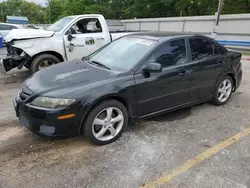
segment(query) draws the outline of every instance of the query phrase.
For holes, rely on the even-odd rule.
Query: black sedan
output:
[[[24,82],[20,91],[14,101],[16,113],[23,125],[37,134],[49,136],[68,136],[84,134],[95,144],[108,144],[120,137],[127,125],[129,118],[143,118],[175,110],[207,101],[211,101],[217,105],[223,105],[228,101],[231,95],[239,86],[242,79],[241,54],[234,52],[230,52],[210,38],[201,35],[166,33],[142,33],[123,37],[105,46],[88,57],[78,60],[61,63],[36,73]]]

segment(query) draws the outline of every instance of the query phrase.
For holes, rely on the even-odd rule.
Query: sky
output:
[[[39,5],[45,6],[47,1],[48,0],[26,0],[30,2],[35,2],[37,4],[41,4]]]
[[[40,4],[40,5],[44,6],[47,4],[45,3],[49,1],[47,0],[28,0],[26,1],[37,3],[35,4]],[[5,0],[0,0],[0,2],[7,1]]]

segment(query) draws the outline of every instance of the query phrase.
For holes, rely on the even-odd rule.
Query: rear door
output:
[[[189,101],[189,91],[191,82],[191,78],[189,73],[191,70],[191,65],[187,63],[187,50],[186,41],[183,37],[182,39],[176,39],[167,42],[157,49],[148,60],[144,65],[152,62],[161,64],[163,68],[162,72],[158,73],[150,73],[149,77],[145,77],[143,73],[141,68],[134,76],[136,84],[137,111],[138,116],[144,116],[170,108],[174,106],[180,105]]]
[[[212,94],[214,90],[214,86],[216,83],[223,70],[224,59],[221,53],[217,47],[216,43],[204,37],[191,37],[190,39],[189,37],[190,51],[191,56],[190,58],[193,65],[192,72],[191,94],[191,99],[194,100],[201,99],[207,97]]]

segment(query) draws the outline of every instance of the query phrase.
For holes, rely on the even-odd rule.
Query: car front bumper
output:
[[[35,133],[40,135],[53,137],[60,136],[75,136],[80,134],[80,122],[77,116],[73,117],[73,118],[61,120],[57,119],[60,116],[68,114],[75,113],[76,109],[75,108],[58,110],[48,109],[36,108],[24,103],[19,101],[18,101],[16,97],[13,101],[14,109],[15,107],[16,114],[20,121],[23,126],[27,128],[31,131]]]

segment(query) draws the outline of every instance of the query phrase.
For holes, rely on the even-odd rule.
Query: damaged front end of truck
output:
[[[38,53],[42,50],[40,46],[42,39],[49,38],[53,36],[54,32],[41,29],[42,30],[24,29],[14,29],[4,38],[7,51],[7,56],[6,56],[2,59],[0,59],[0,73],[4,74],[12,69],[17,67],[19,69],[25,67],[29,69],[31,64],[32,59],[32,55],[33,56]]]
[[[29,68],[29,66],[31,58],[26,52],[19,48],[13,46],[14,42],[9,42],[11,43],[6,43],[7,52],[7,56],[0,60],[0,73],[4,74],[12,69],[17,67],[18,69],[22,69],[23,65],[24,66],[28,68]]]

